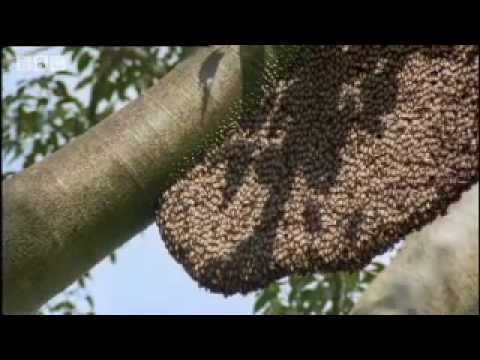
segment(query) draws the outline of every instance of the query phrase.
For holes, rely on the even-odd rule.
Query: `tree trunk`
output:
[[[3,203],[3,229],[2,236],[3,258],[3,313],[32,313],[53,296],[65,288],[115,249],[152,223],[157,198],[166,187],[168,178],[180,160],[191,153],[192,148],[219,126],[233,101],[241,96],[241,66],[238,46],[224,46],[200,49],[170,72],[142,96],[65,146],[44,161],[34,165],[2,183]],[[201,76],[205,68],[211,80],[207,100]],[[219,62],[209,64],[213,51],[221,57]]]
[[[385,271],[376,278],[353,309],[352,314],[479,314],[479,266],[478,183],[473,188],[464,194],[458,203],[451,205],[446,216],[439,218],[419,231],[408,236],[402,249]]]

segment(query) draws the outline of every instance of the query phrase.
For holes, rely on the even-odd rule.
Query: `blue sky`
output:
[[[112,264],[108,258],[104,260],[91,270],[92,280],[87,282],[88,291],[93,297],[95,301],[95,310],[97,314],[252,314],[254,295],[243,296],[239,295],[225,298],[221,295],[213,294],[199,287],[168,254],[155,225],[151,225],[143,232],[133,238],[117,251],[117,264]],[[39,75],[39,73],[20,71],[14,68],[2,79],[5,93],[15,90],[17,81]],[[17,161],[11,164],[3,164],[5,171],[20,169],[21,162]],[[25,54],[34,48],[16,48],[19,54]],[[40,54],[59,54],[59,49],[54,48]],[[88,93],[84,91],[81,95],[84,101],[88,100]],[[74,86],[77,82],[73,82],[70,86]]]

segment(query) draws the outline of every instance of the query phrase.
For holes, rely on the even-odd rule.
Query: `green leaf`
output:
[[[285,315],[287,311],[288,308],[283,305],[278,299],[274,299],[271,304],[271,305],[267,310],[265,313],[265,314],[272,315]]]
[[[17,91],[16,95],[17,97],[21,97],[24,93],[26,88],[25,86],[21,86]]]
[[[354,303],[351,298],[346,298],[344,301],[344,305],[342,311],[342,313],[347,314],[352,310]]]
[[[65,47],[63,51],[64,54],[71,53],[71,57],[74,62],[76,58],[77,58],[80,53],[82,49],[82,47]]]
[[[34,142],[33,148],[32,152],[36,155],[38,154],[43,155],[45,155],[46,152],[45,151],[46,147],[44,143],[43,143],[41,139],[36,139]]]
[[[129,99],[126,94],[126,91],[130,85],[128,82],[124,81],[119,84],[118,93],[120,100],[125,101],[129,100]]]
[[[88,303],[92,309],[94,306],[94,302],[93,298],[89,295],[88,294],[85,298]]]
[[[27,168],[28,167],[34,163],[35,154],[33,153],[31,153],[25,157],[24,160],[23,164],[23,168]]]
[[[42,78],[38,79],[38,82],[37,82],[40,87],[40,88],[44,89],[48,89],[48,86],[51,80],[51,78],[45,77],[40,77]]]
[[[63,70],[64,71],[59,71],[54,74],[57,76],[71,76],[75,75],[73,73],[69,71]]]
[[[94,77],[94,75],[93,74],[86,77],[82,80],[76,85],[75,90],[79,90],[86,86],[89,83],[93,81]]]
[[[85,52],[80,56],[77,67],[79,72],[83,72],[85,69],[89,64],[92,59],[91,55],[87,52]]]
[[[57,80],[56,82],[55,80],[56,86],[53,92],[54,94],[60,97],[67,97],[69,96],[64,82]]]
[[[39,98],[37,101],[37,106],[44,106],[48,104],[48,99],[43,97],[44,98]]]
[[[12,95],[8,95],[4,97],[3,100],[5,103],[5,105],[9,105],[14,101],[14,97]]]
[[[365,275],[364,282],[369,283],[376,277],[376,274],[374,272],[368,271],[364,271]]]
[[[63,124],[62,128],[64,132],[64,133],[68,139],[69,139],[74,136],[78,134],[77,133],[78,120],[77,120],[73,118],[65,118]]]
[[[110,81],[106,81],[105,86],[105,98],[109,100],[111,100],[112,96],[116,89],[116,84]]]
[[[285,315],[301,315],[302,313],[297,310],[293,308],[287,308],[285,311]]]
[[[66,309],[73,310],[75,307],[72,302],[68,301],[62,301],[54,306],[49,310],[54,311],[58,311],[62,309]]]
[[[254,312],[256,313],[260,311],[274,296],[273,294],[268,291],[263,291],[259,298],[256,301],[254,307]]]
[[[280,290],[278,284],[274,283],[267,288],[261,292],[260,296],[257,299],[254,306],[254,311],[255,313],[262,309],[269,301],[271,301],[276,298]]]
[[[58,139],[59,134],[56,132],[52,132],[49,137],[47,141],[48,146],[48,150],[52,152],[56,151],[59,148]]]
[[[344,278],[345,290],[348,291],[353,291],[357,288],[358,284],[359,277],[358,276],[358,271],[357,273],[349,274],[345,274]]]
[[[23,122],[19,128],[19,132],[21,128],[21,132],[25,132],[26,133],[21,135],[29,135],[37,133],[40,131],[39,121],[40,117],[40,114],[36,111],[32,111],[30,112],[21,110],[23,111],[20,113],[20,117],[19,121]]]
[[[373,263],[372,264],[374,268],[374,272],[378,273],[384,270],[385,269],[385,265],[381,263],[375,262]]]

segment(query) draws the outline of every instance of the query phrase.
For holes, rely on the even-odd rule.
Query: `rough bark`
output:
[[[241,74],[239,46],[223,46],[202,49],[180,64],[142,96],[68,144],[41,163],[36,164],[2,183],[3,203],[3,228],[2,232],[3,262],[3,313],[29,313],[34,311],[119,246],[152,223],[156,200],[167,184],[167,177],[181,158],[189,155],[192,148],[204,137],[218,128],[233,101],[241,95]],[[214,51],[221,51],[222,59],[210,71],[214,76],[205,104],[204,88],[199,81],[199,74]]]
[[[352,314],[479,314],[479,268],[478,183],[463,195],[461,200],[450,207],[446,216],[438,218],[418,232],[407,237],[403,248],[384,272],[379,275],[369,287],[354,308]]]

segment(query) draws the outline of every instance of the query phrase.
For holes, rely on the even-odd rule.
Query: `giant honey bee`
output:
[[[359,269],[407,233],[431,221],[438,213],[442,213],[453,199],[478,179],[478,46],[451,46],[433,52],[420,46],[311,46],[284,68],[269,68],[257,112],[238,112],[238,127],[232,127],[222,144],[210,150],[205,160],[167,191],[157,216],[157,224],[163,225],[164,240],[170,252],[202,286],[227,295],[255,290],[281,277],[295,273]],[[201,249],[206,251],[193,251],[194,256],[186,257],[187,250]],[[226,201],[225,209],[218,206]]]

